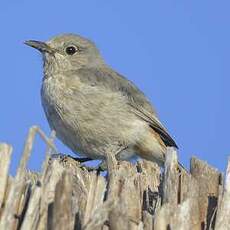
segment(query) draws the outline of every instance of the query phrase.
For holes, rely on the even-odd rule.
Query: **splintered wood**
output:
[[[164,171],[155,164],[141,159],[137,163],[123,162],[118,162],[112,154],[107,153],[106,160],[108,171],[105,177],[96,171],[88,169],[72,158],[58,154],[53,142],[54,138],[54,132],[48,139],[39,128],[34,126],[30,130],[15,178],[9,175],[9,166],[12,153],[12,146],[2,143],[0,146],[0,230],[63,230],[143,230],[197,230],[201,229],[214,230],[230,230],[230,159],[229,159],[225,182],[221,173],[204,162],[195,158],[191,159],[190,173],[178,164],[176,150],[168,147]],[[46,158],[41,172],[30,172],[27,168],[27,163],[33,147],[33,142],[36,134],[40,135],[47,145]]]

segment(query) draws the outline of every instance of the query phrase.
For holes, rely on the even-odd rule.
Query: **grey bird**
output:
[[[104,160],[107,153],[114,154],[118,160],[128,160],[134,156],[139,156],[142,158],[155,162],[161,166],[165,163],[166,146],[172,146],[177,148],[177,146],[157,117],[155,111],[150,102],[140,90],[130,81],[109,67],[104,61],[94,43],[87,39],[75,34],[64,34],[55,37],[46,42],[31,40],[24,42],[28,45],[39,50],[42,53],[44,65],[44,76],[42,82],[41,92],[42,104],[51,129],[56,131],[57,137],[74,152],[92,159],[100,159]]]

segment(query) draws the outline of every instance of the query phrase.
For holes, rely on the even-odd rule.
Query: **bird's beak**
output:
[[[27,40],[29,41],[26,41],[23,43],[34,48],[38,50],[43,53],[45,53],[45,52],[53,54],[54,53],[54,49],[53,49],[48,45],[44,42],[32,40]]]

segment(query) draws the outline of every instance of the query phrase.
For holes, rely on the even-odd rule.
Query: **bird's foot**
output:
[[[107,170],[107,166],[105,161],[103,161],[97,166],[87,166],[82,164],[81,167],[82,168],[87,169],[89,171],[96,171],[98,175],[99,174],[101,173],[99,172],[103,172]]]
[[[97,166],[93,167],[95,166],[88,166],[81,163],[83,163],[93,160],[95,160],[87,157],[81,157],[83,158],[78,157],[74,157],[70,155],[58,154],[59,158],[61,156],[62,163],[63,162],[67,162],[69,158],[74,159],[72,160],[76,161],[80,163],[80,168],[85,169],[90,172],[93,171],[97,171],[98,174],[103,171],[107,170],[107,168],[105,162],[103,161]]]
[[[53,154],[52,157],[54,156],[56,158],[58,157],[63,159],[64,161],[68,159],[69,158],[70,158],[80,163],[82,163],[93,160],[93,159],[86,157],[81,157],[83,158],[78,157],[74,157],[68,154],[68,155],[61,153],[57,154]]]
[[[100,172],[103,172],[107,169],[105,169],[99,165],[99,166],[92,167],[94,166],[92,166],[80,165],[80,168],[85,169],[90,172],[95,171],[98,173],[96,174],[100,174]]]
[[[82,163],[93,160],[93,159],[86,157],[83,158],[73,157],[69,155],[67,157],[71,158],[72,159],[81,163]]]

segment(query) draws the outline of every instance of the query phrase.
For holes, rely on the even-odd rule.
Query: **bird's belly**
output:
[[[51,96],[50,93],[44,92],[42,94],[42,102],[48,122],[51,128],[55,130],[59,139],[66,145],[74,151],[80,154],[88,156],[95,159],[104,157],[106,151],[112,151],[115,153],[122,146],[126,146],[135,143],[142,129],[143,122],[139,121],[135,115],[129,111],[129,107],[125,104],[122,95],[104,93],[100,96],[101,91],[94,94],[90,94],[91,92],[85,95],[83,94],[75,95],[67,98],[64,94],[57,98]]]
[[[53,108],[49,106],[50,107],[45,109],[47,118],[51,129],[55,130],[59,139],[76,153],[87,156],[92,158],[99,159],[104,158],[105,151],[113,151],[114,153],[123,146],[127,146],[131,144],[131,143],[135,143],[141,130],[140,124],[137,128],[135,122],[131,122],[128,116],[115,115],[111,116],[106,116],[100,113],[96,116],[91,117],[86,112],[85,116],[82,116],[82,112],[78,111],[74,114],[70,111],[67,113],[58,112],[57,108]],[[128,153],[124,152],[123,153],[121,158],[130,158],[133,154],[129,151]]]

